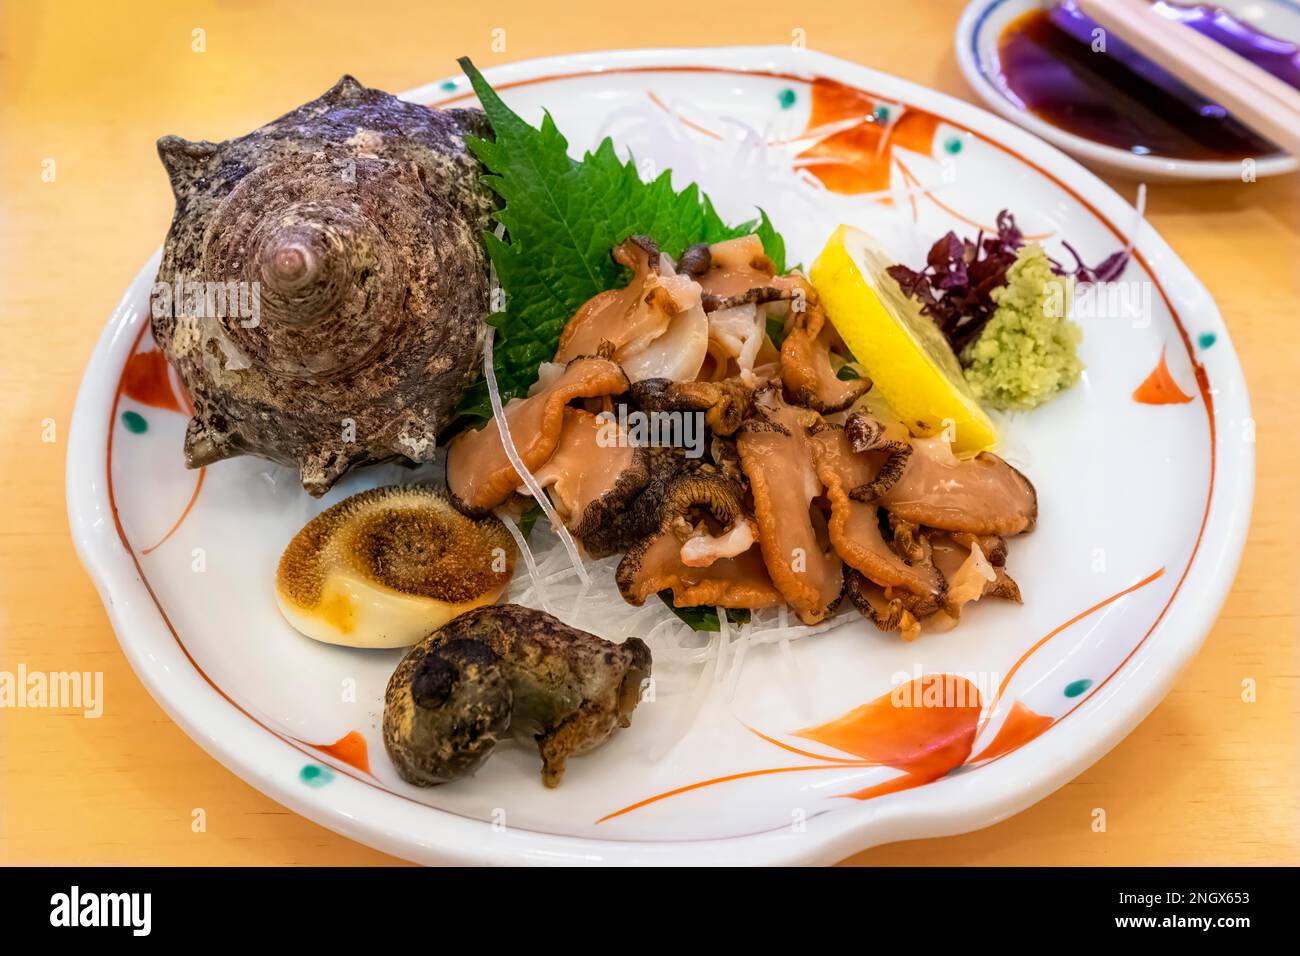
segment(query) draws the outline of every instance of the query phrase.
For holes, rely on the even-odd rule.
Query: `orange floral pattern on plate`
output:
[[[977,732],[982,703],[979,689],[966,678],[949,674],[919,677],[823,725],[796,731],[795,735],[861,758],[868,765],[883,765],[904,771],[904,776],[844,796],[863,799],[916,786],[936,780],[967,761]]]
[[[135,352],[129,357],[123,371],[121,382],[123,392],[129,397],[148,406],[183,413],[183,408],[172,387],[169,366],[163,353],[158,348]]]
[[[1133,399],[1140,403],[1153,405],[1180,404],[1190,403],[1194,398],[1183,392],[1174,379],[1167,365],[1166,358],[1166,351],[1163,347],[1156,367],[1133,392]]]
[[[356,730],[350,732],[332,744],[308,744],[321,752],[328,754],[345,763],[367,774],[371,773],[368,758],[368,748],[365,738]]]
[[[811,110],[805,136],[815,135],[818,130],[856,120],[855,124],[826,136],[798,155],[795,164],[804,168],[832,192],[848,195],[886,191],[890,187],[892,149],[902,147],[928,156],[932,151],[934,137],[940,121],[937,117],[922,110],[881,104],[864,92],[829,79],[819,78],[811,83]],[[894,122],[880,110],[901,109],[901,114]]]
[[[1034,712],[1020,701],[1016,700],[998,732],[988,746],[975,757],[974,761],[990,760],[1012,751],[1036,738],[1054,723],[1054,718]]]

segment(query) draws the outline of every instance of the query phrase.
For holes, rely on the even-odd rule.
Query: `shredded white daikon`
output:
[[[544,611],[552,613],[543,581],[539,573],[535,558],[524,536],[511,515],[503,509],[497,509],[496,515],[502,522],[514,539],[524,561],[538,599]]]
[[[547,517],[552,527],[567,551],[575,571],[582,582],[589,585],[591,580],[584,566],[576,544],[558,516],[545,493],[529,470],[525,466],[514,443],[504,411],[495,374],[493,354],[493,342],[496,330],[490,327],[484,338],[484,370],[493,412],[507,457],[511,464]]]
[[[716,657],[716,668],[714,674],[715,683],[720,682],[723,674],[723,668],[726,663],[730,640],[730,626],[725,607],[716,607],[715,611],[719,621],[719,628],[718,651]]]
[[[669,733],[652,747],[649,753],[649,759],[653,762],[659,762],[669,755],[688,735],[698,721],[711,694],[718,661],[714,658],[707,661],[702,671],[699,675],[684,706],[679,707]]]
[[[753,628],[749,622],[740,626],[740,633],[734,645],[734,651],[725,683],[725,692],[724,699],[729,702],[734,700],[747,653],[752,643]]]

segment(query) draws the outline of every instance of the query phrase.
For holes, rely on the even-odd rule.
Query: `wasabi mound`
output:
[[[1073,279],[1053,273],[1051,262],[1039,244],[1022,245],[1008,271],[1006,284],[991,293],[997,308],[977,338],[961,354],[965,377],[980,402],[1002,410],[1027,410],[1035,408],[1076,383],[1084,366],[1076,353],[1082,338],[1082,329],[1068,318]]]

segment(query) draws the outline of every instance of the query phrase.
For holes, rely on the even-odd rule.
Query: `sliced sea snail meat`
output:
[[[849,490],[849,495],[857,501],[874,502],[889,490],[901,477],[912,454],[912,446],[908,440],[890,436],[889,427],[875,419],[859,413],[849,414],[844,427],[844,434],[852,450],[875,466],[875,474]]]
[[[928,569],[939,576],[941,587],[936,593],[923,594],[879,580],[855,568],[849,572],[846,590],[857,609],[884,631],[900,631],[905,640],[913,640],[923,629],[952,627],[959,619],[964,605],[987,597],[995,597],[1021,604],[1019,587],[999,561],[1005,560],[1005,544],[998,538],[984,538],[915,527],[906,522],[895,521],[894,547],[916,556],[915,567]],[[983,549],[987,546],[991,549],[987,556]]]
[[[808,428],[819,420],[816,413],[784,403],[778,387],[765,387],[756,394],[757,416],[746,422],[738,432],[737,443],[741,464],[750,486],[762,553],[770,578],[805,625],[820,623],[838,603],[843,589],[843,563],[831,546],[822,512],[812,503],[823,493],[809,446]]]
[[[886,513],[891,536],[890,543],[896,554],[910,564],[933,564],[932,548],[929,539],[919,526],[896,515]],[[1005,557],[1005,545],[1002,556]]]
[[[652,240],[643,236],[631,236],[613,250],[614,259],[634,272],[628,286],[599,293],[583,305],[565,325],[553,362],[565,363],[582,354],[594,354],[604,347],[612,347],[612,358],[618,362],[632,382],[658,377],[681,381],[694,380],[704,361],[708,346],[708,321],[701,303],[701,289],[689,276],[677,274]]]
[[[690,270],[703,290],[708,311],[733,306],[742,302],[772,301],[780,297],[782,281],[776,274],[775,266],[764,250],[761,239],[755,233],[707,246],[707,268],[702,268],[705,255],[700,246],[687,251],[691,254]],[[754,293],[755,289],[774,289],[772,293]]]
[[[649,412],[703,412],[704,423],[713,435],[731,436],[747,417],[752,404],[753,390],[735,378],[718,381],[689,381],[677,382],[662,377],[635,382],[630,389],[631,400],[639,409]]]
[[[619,645],[566,625],[545,612],[512,604],[477,608],[446,623],[409,651],[392,675],[386,691],[383,730],[385,746],[401,778],[415,785],[428,786],[446,783],[475,772],[505,736],[534,739],[542,759],[542,780],[550,788],[560,784],[569,757],[583,754],[602,744],[618,727],[627,728],[652,667],[652,655],[644,643],[633,637]]]
[[[604,343],[613,345],[615,358],[619,357],[619,350],[648,341],[663,333],[671,320],[671,302],[666,294],[653,294],[659,275],[660,253],[653,240],[633,235],[610,252],[615,261],[631,270],[632,276],[625,288],[605,290],[584,303],[564,326],[553,361],[562,365],[581,355],[596,354]]]
[[[943,575],[916,553],[909,558],[899,554],[886,542],[880,528],[878,508],[874,505],[855,500],[850,495],[850,490],[870,481],[874,465],[868,458],[854,452],[844,428],[825,426],[809,438],[818,474],[831,508],[828,529],[831,543],[844,561],[878,585],[902,588],[922,596],[941,596],[945,588]]]
[[[919,634],[922,626],[951,626],[959,619],[963,605],[990,595],[1020,603],[1020,588],[1005,570],[1008,547],[1004,537],[1032,530],[1037,516],[1036,492],[1027,478],[996,455],[986,452],[969,459],[957,459],[944,435],[926,438],[909,437],[901,427],[854,410],[842,426],[826,420],[810,429],[810,443],[831,510],[829,532],[836,551],[852,569],[847,581],[848,594],[861,612],[885,630],[901,630],[907,640]],[[879,520],[882,512],[889,523],[887,536]]]
[[[607,532],[617,523],[619,516],[649,481],[648,456],[644,448],[633,444],[613,417],[603,417],[575,407],[566,407],[560,436],[553,455],[532,474],[540,488],[546,489],[552,503],[565,525],[593,557],[604,557],[618,549],[607,544]]]
[[[971,459],[959,459],[952,453],[950,443],[942,434],[932,438],[912,439],[912,452],[897,477],[884,492],[872,499],[892,513],[927,527],[976,535],[1010,536],[1032,530],[1037,518],[1038,505],[1035,488],[1024,475],[993,453],[983,452]]]
[[[976,535],[964,532],[950,532],[947,537],[963,548],[969,550],[973,545],[978,544],[982,552],[995,568],[1001,568],[1005,566],[1008,553],[1008,546],[1006,540],[996,535]],[[903,519],[895,519],[897,523],[901,523]]]
[[[848,408],[871,388],[871,380],[864,378],[840,380],[832,366],[829,354],[838,337],[834,328],[828,320],[812,286],[800,278],[796,277],[805,290],[800,309],[796,310],[780,349],[780,365],[782,382],[791,401],[823,413],[834,413]]]
[[[553,377],[545,388],[527,397],[513,400],[503,409],[512,441],[523,465],[530,472],[541,467],[556,451],[564,425],[566,406],[575,399],[601,397],[620,394],[628,388],[628,378],[619,366],[607,358],[596,356],[580,356],[568,362],[561,373]],[[510,499],[522,481],[507,455],[498,422],[494,419],[478,430],[464,432],[450,443],[447,460],[447,482],[457,506],[469,514],[484,514]]]
[[[781,356],[768,333],[768,322],[778,318],[787,329],[796,312],[806,307],[812,287],[797,273],[779,277],[758,236],[750,235],[704,247],[692,247],[687,253],[691,260],[691,269],[703,289],[702,303],[709,320],[709,361],[705,364],[706,378],[723,379],[736,374],[748,385],[756,386],[777,376],[781,370]]]
[[[916,615],[906,608],[900,596],[890,593],[888,589],[872,581],[855,568],[850,568],[846,575],[845,591],[852,603],[864,617],[873,622],[882,632],[899,631],[904,641],[913,640],[921,634],[921,624]]]
[[[355,495],[317,515],[292,539],[282,555],[276,574],[276,600],[287,621],[302,634],[322,642],[357,647],[402,647],[412,645],[434,628],[467,610],[496,601],[512,576],[516,554],[515,542],[502,523],[494,517],[473,519],[456,510],[443,488],[425,485],[383,487]]]
[[[666,483],[654,502],[658,525],[653,532],[630,547],[618,565],[615,579],[625,600],[639,606],[652,594],[671,590],[675,607],[705,606],[756,609],[780,604],[783,595],[773,586],[756,541],[757,529],[753,519],[745,513],[740,489],[734,482],[711,470],[682,475]]]
[[[1004,564],[997,564],[991,555],[985,552],[979,540],[969,536],[961,536],[940,532],[931,532],[929,536],[933,564],[948,582],[944,609],[950,616],[957,617],[965,604],[990,596],[1022,604],[1022,597],[1016,582],[1007,572]]]
[[[627,550],[659,529],[666,494],[681,478],[719,474],[719,469],[703,458],[687,457],[685,448],[677,445],[650,445],[638,447],[639,457],[646,470],[646,480],[630,497],[622,498],[611,497],[607,506],[603,508],[580,528],[581,542],[593,557],[603,557]]]

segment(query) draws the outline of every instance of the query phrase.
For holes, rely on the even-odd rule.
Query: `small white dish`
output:
[[[1013,540],[1008,564],[1026,603],[968,608],[959,628],[906,643],[862,620],[792,644],[749,647],[731,693],[721,679],[702,701],[666,692],[638,707],[631,727],[570,767],[559,790],[542,787],[535,753],[503,747],[474,778],[425,791],[402,783],[386,759],[379,730],[383,689],[401,651],[364,651],[316,643],[294,632],[275,609],[272,577],[281,549],[308,518],[350,493],[394,479],[391,467],[356,473],[320,501],[308,497],[288,470],[246,457],[193,472],[182,467],[183,402],[148,333],[149,295],[159,258],[144,264],[110,318],[81,383],[69,443],[67,489],[72,536],[139,679],[180,726],[225,766],[277,801],[340,833],[411,860],[429,863],[773,864],[830,863],[876,843],[963,832],[1005,819],[1061,786],[1108,751],[1154,708],[1198,649],[1230,587],[1248,528],[1254,477],[1253,427],[1243,374],[1214,301],[1160,235],[1143,223],[1119,289],[1139,306],[1136,317],[1083,316],[1085,380],[1046,407],[1003,423],[1003,454],[1036,482],[1041,512],[1035,532]],[[732,222],[763,206],[786,236],[792,262],[809,263],[840,221],[870,230],[903,262],[920,263],[928,246],[949,228],[971,236],[1006,207],[1056,255],[1064,238],[1092,263],[1119,247],[1139,224],[1133,208],[1088,171],[1037,137],[968,103],[826,55],[785,47],[597,52],[490,68],[485,74],[528,121],[549,111],[577,154],[609,132],[650,171],[672,167],[680,185],[695,179]],[[902,750],[899,721],[934,717],[886,706],[859,710],[926,675],[956,675],[976,695]],[[793,735],[851,712],[859,737],[838,750]],[[459,76],[407,95],[431,104],[466,103],[466,81]],[[861,137],[876,135],[855,117],[892,114],[892,140],[863,151]]]
[[[955,40],[957,60],[969,85],[990,108],[1097,169],[1149,180],[1242,180],[1251,176],[1259,178],[1288,173],[1300,169],[1300,160],[1284,152],[1252,159],[1248,168],[1239,160],[1190,160],[1138,154],[1077,135],[1043,119],[1026,109],[1008,88],[1000,66],[998,41],[1007,25],[1024,14],[1049,4],[1043,0],[970,0],[958,23]],[[1226,0],[1217,4],[1260,31],[1295,42],[1300,42],[1300,8],[1287,0]]]

